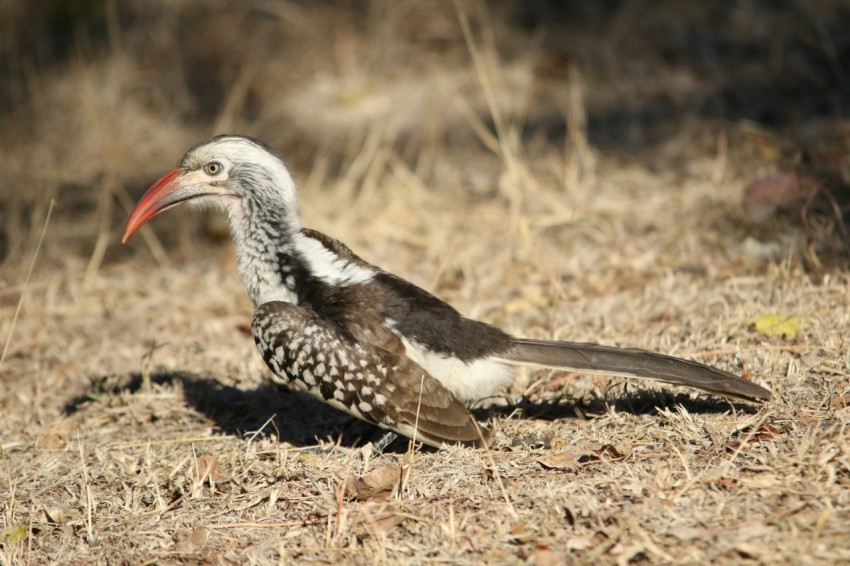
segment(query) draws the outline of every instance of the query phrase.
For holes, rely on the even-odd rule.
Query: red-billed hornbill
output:
[[[227,213],[235,244],[238,267],[255,310],[252,323],[254,340],[276,381],[303,391],[328,404],[368,422],[434,446],[456,443],[479,444],[483,432],[469,412],[466,404],[495,394],[511,381],[516,363],[642,377],[696,388],[713,394],[755,401],[769,400],[771,392],[734,374],[699,363],[652,352],[581,343],[518,339],[488,324],[465,318],[449,305],[411,283],[366,262],[339,241],[300,225],[296,187],[284,163],[261,142],[245,137],[224,134],[192,147],[177,165],[146,192],[127,221],[123,242],[158,213],[188,200],[220,204]]]

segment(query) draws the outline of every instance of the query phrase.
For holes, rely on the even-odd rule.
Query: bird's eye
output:
[[[216,176],[222,171],[223,167],[218,161],[213,161],[206,164],[203,169],[206,174],[210,176]]]

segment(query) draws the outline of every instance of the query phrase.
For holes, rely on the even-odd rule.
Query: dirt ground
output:
[[[35,3],[18,0],[0,6],[0,172],[0,564],[475,563],[537,564],[750,563],[837,564],[850,562],[850,246],[846,223],[850,194],[850,5],[837,1],[688,3],[631,0],[595,2],[229,2],[89,0]],[[364,258],[425,287],[467,314],[519,335],[638,347],[691,358],[741,374],[774,392],[765,406],[737,403],[645,381],[540,370],[523,372],[503,398],[482,401],[476,413],[498,431],[492,449],[412,449],[400,441],[376,459],[368,449],[376,430],[307,398],[273,386],[247,332],[251,313],[222,218],[213,212],[177,208],[156,219],[123,247],[119,235],[134,201],[195,142],[223,131],[258,136],[283,156],[299,183],[304,224],[341,238]]]

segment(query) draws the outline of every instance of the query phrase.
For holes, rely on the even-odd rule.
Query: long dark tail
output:
[[[588,343],[563,342],[514,339],[511,348],[498,357],[508,363],[530,364],[611,374],[650,378],[671,384],[689,386],[717,395],[739,398],[751,401],[768,401],[771,397],[770,391],[729,372],[689,360],[637,349],[625,349]]]

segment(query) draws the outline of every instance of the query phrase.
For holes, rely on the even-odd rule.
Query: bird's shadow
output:
[[[154,372],[149,375],[151,387],[178,386],[182,390],[185,401],[191,408],[213,421],[216,433],[241,437],[271,437],[295,446],[314,446],[320,441],[332,441],[348,447],[362,445],[371,440],[376,428],[332,408],[305,394],[288,390],[269,381],[254,389],[241,389],[224,383],[212,376],[183,371]],[[68,401],[64,408],[68,415],[87,409],[90,404],[101,402],[104,398],[122,395],[132,395],[142,391],[146,382],[139,372],[119,375],[105,375],[93,378],[87,390]]]
[[[215,432],[242,437],[270,437],[297,447],[313,446],[322,441],[330,441],[345,447],[358,447],[377,440],[384,434],[381,429],[345,414],[303,393],[291,391],[267,380],[255,389],[246,390],[227,385],[215,378],[190,372],[153,372],[149,377],[152,386],[180,385],[189,406],[215,423]],[[523,398],[516,402],[473,409],[473,413],[480,422],[496,416],[510,416],[533,420],[555,421],[565,419],[584,419],[612,411],[641,415],[656,415],[660,410],[681,407],[689,412],[707,414],[728,412],[732,410],[744,413],[754,413],[757,409],[752,406],[706,396],[693,397],[685,393],[643,389],[623,392],[610,400],[601,397],[575,399],[564,396],[547,399],[533,399]],[[65,413],[73,414],[107,396],[132,395],[144,389],[144,378],[139,372],[130,374],[101,376],[93,379],[88,390],[68,401],[65,406]],[[398,453],[407,449],[406,439],[399,439],[388,446],[383,452]]]

